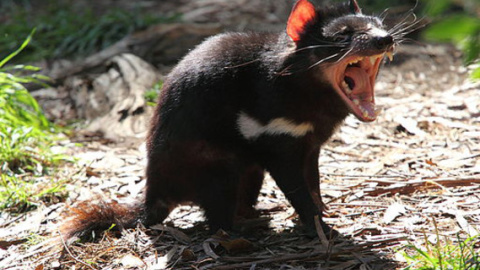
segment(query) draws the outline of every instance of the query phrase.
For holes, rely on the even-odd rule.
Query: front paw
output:
[[[306,223],[303,224],[302,229],[305,235],[311,238],[319,238],[322,240],[330,240],[334,239],[339,235],[338,231],[337,231],[323,221],[323,220],[320,216],[316,216],[312,218],[312,222]]]

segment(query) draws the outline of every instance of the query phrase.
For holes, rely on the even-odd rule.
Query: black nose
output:
[[[377,37],[375,37],[374,40],[375,46],[379,49],[381,50],[386,49],[392,45],[393,45],[393,37],[389,35],[385,35],[387,36]]]

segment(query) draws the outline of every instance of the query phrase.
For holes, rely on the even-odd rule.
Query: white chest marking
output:
[[[299,124],[294,123],[293,121],[282,117],[273,119],[265,125],[263,125],[258,121],[252,117],[241,111],[237,120],[237,125],[240,132],[246,139],[255,139],[264,134],[275,135],[281,135],[279,134],[289,135],[295,137],[301,137],[314,130],[313,124],[306,122]]]

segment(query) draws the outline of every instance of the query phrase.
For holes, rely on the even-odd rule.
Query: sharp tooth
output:
[[[362,110],[363,112],[363,116],[366,118],[368,118],[369,115],[367,111]]]
[[[390,51],[386,53],[386,55],[390,61],[393,61],[393,53],[394,52]]]
[[[375,65],[375,63],[377,59],[377,57],[373,56],[371,57],[369,57],[369,58],[371,65]]]
[[[363,57],[359,57],[349,62],[348,65],[356,64],[357,63],[363,60],[365,58]]]
[[[342,88],[346,94],[351,94],[352,92],[352,91],[348,85],[345,81],[341,81],[343,82],[341,84]]]
[[[361,102],[357,99],[354,99],[352,100],[354,104],[359,105],[360,103]]]

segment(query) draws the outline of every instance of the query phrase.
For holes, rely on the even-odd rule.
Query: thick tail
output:
[[[70,207],[69,212],[66,219],[60,227],[60,234],[64,241],[70,240],[73,237],[84,237],[89,235],[94,231],[103,231],[113,227],[117,230],[121,230],[135,227],[138,222],[143,222],[145,214],[144,207],[141,203],[135,205],[121,204],[115,201],[107,202],[100,200],[95,202],[87,201],[81,202],[74,206]]]

